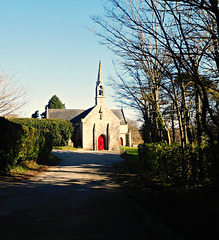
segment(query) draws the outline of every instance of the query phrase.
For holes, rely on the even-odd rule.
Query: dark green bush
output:
[[[71,139],[73,132],[73,126],[71,122],[69,121],[58,119],[39,119],[21,118],[15,118],[9,120],[26,126],[31,127],[38,129],[45,130],[49,131],[52,136],[53,141],[52,145],[55,146],[64,146],[68,145],[69,138],[70,139]]]
[[[8,163],[8,165],[12,165],[16,164],[19,158],[19,150],[22,144],[22,136],[24,133],[24,131],[21,125],[13,123],[9,121],[8,121],[4,118],[0,118],[0,167],[1,169],[5,167]]]
[[[148,143],[150,144],[139,145],[138,152],[139,150],[139,158],[144,164],[147,169],[153,172],[156,177],[158,177],[164,181],[174,184],[183,185],[194,185],[201,184],[204,182],[211,181],[212,175],[212,164],[211,159],[209,156],[209,148],[208,144],[204,143],[200,147],[188,144],[184,149],[180,144],[176,143],[169,145],[165,143]]]
[[[140,144],[138,147],[138,151],[140,160],[143,162],[147,170],[153,171],[155,166],[154,163],[154,161],[156,157],[156,144]]]
[[[40,161],[47,156],[51,152],[52,148],[52,140],[51,135],[47,132],[43,130],[36,129],[12,122],[4,118],[0,118],[0,169],[4,169],[8,166],[13,166],[23,161],[32,160]]]

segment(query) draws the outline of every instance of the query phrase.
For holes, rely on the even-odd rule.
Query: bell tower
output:
[[[105,92],[103,80],[102,73],[102,68],[101,61],[99,61],[98,78],[97,76],[96,88],[95,101],[95,105],[104,105],[105,103]]]

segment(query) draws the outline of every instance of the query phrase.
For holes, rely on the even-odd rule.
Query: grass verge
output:
[[[134,156],[138,156],[138,147],[134,147],[122,146],[121,149],[122,152],[125,152],[130,155]]]
[[[53,149],[62,150],[74,151],[78,149],[70,146],[53,146]]]
[[[144,177],[149,176],[151,176],[152,173],[146,170],[144,165],[142,161],[140,161],[138,153],[138,148],[136,147],[128,147],[125,146],[121,147],[122,156],[124,159],[125,164],[129,169],[131,172],[139,175]]]
[[[0,180],[7,181],[22,181],[30,179],[32,177],[37,175],[42,172],[47,170],[50,166],[54,166],[58,165],[61,160],[58,158],[50,154],[47,159],[43,159],[45,160],[40,163],[42,164],[37,164],[36,161],[32,160],[33,161],[26,161],[19,164],[15,166],[11,167],[8,168],[7,171],[0,171]]]

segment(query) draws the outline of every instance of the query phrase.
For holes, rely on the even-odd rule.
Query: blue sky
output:
[[[99,39],[88,29],[95,26],[89,16],[103,14],[102,0],[0,0],[0,70],[11,74],[15,74],[15,78],[20,81],[23,85],[28,85],[31,98],[29,104],[25,107],[24,116],[29,117],[38,109],[41,113],[51,97],[55,94],[59,97],[62,102],[66,104],[66,108],[80,108],[85,109],[94,105],[94,92],[99,60],[102,60],[104,82],[107,83],[109,75],[113,75],[114,69],[112,63],[113,56],[110,51],[98,43]],[[111,96],[113,92],[108,86],[105,91],[107,96],[106,103],[111,108],[117,108]]]

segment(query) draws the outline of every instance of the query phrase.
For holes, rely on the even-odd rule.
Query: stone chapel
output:
[[[120,145],[126,145],[126,136],[128,133],[128,124],[126,121],[124,113],[122,109],[110,109],[106,106],[105,101],[105,89],[102,75],[102,71],[101,60],[99,63],[98,75],[96,83],[95,96],[95,105],[87,110],[77,109],[47,109],[46,114],[47,119],[57,118],[66,120],[70,120],[73,124],[74,128],[73,139],[72,139],[75,147],[80,147],[87,150],[107,150],[120,151]]]

